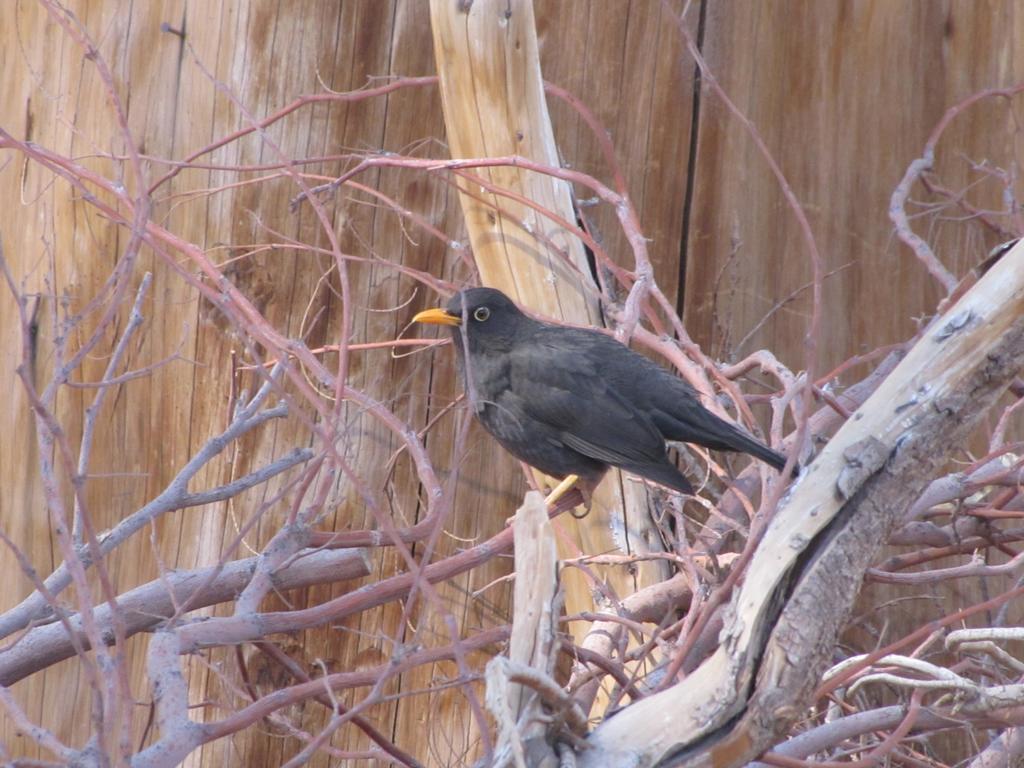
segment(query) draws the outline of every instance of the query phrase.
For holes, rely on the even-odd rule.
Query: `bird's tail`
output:
[[[671,439],[697,444],[715,450],[747,453],[763,461],[780,472],[786,464],[786,457],[769,447],[731,423],[702,408],[687,409],[684,421],[673,417],[670,424],[663,422],[659,424],[664,434]]]
[[[731,424],[722,421],[726,428],[730,431],[729,440],[720,450],[727,450],[743,452],[753,456],[765,462],[781,473],[788,459],[784,456]]]
[[[692,495],[694,491],[692,484],[666,457],[662,462],[653,462],[641,464],[624,464],[619,467],[628,472],[655,482],[684,494]]]

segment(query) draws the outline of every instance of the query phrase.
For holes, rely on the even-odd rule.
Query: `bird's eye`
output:
[[[485,306],[482,306],[475,309],[473,313],[473,318],[479,322],[483,322],[489,319],[491,313],[490,312],[489,308]]]

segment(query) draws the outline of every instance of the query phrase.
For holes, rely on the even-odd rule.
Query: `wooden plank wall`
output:
[[[932,311],[940,292],[924,270],[894,237],[887,213],[891,193],[947,108],[980,90],[1014,85],[1024,77],[1020,32],[1024,24],[1024,8],[1011,2],[764,2],[732,0],[708,3],[703,50],[712,71],[731,98],[756,127],[783,170],[811,221],[828,276],[825,285],[821,371],[827,371],[853,353],[906,338],[921,316]],[[765,314],[811,281],[810,263],[794,217],[787,209],[779,187],[745,131],[715,97],[705,94],[701,107],[685,275],[684,317],[688,329],[715,358],[734,359],[764,346],[773,349],[788,364],[799,369],[810,303],[807,289],[761,324]],[[968,161],[1008,168],[1018,159],[1020,103],[996,102],[982,105],[953,124],[937,155],[937,173],[949,189],[971,188],[976,206],[1001,211],[1001,185],[980,182]],[[918,233],[928,239],[949,270],[958,275],[981,258],[1000,237],[977,225],[965,225],[942,212],[910,206]],[[925,200],[919,188],[913,199]]]
[[[946,108],[979,89],[1016,84],[1024,75],[1024,10],[1013,0],[815,2],[714,0],[691,4],[686,22],[722,86],[753,121],[808,212],[828,271],[820,371],[863,349],[905,338],[939,295],[923,269],[894,238],[886,213],[890,192]],[[659,282],[679,303],[691,335],[713,356],[728,360],[765,346],[793,368],[801,369],[809,304],[806,290],[760,321],[809,281],[808,257],[776,183],[742,127],[705,89],[694,121],[693,67],[675,17],[682,1],[536,0],[543,75],[583,99],[609,129],[645,228]],[[128,108],[128,121],[148,156],[176,159],[246,124],[239,106],[214,88],[198,61],[256,116],[265,116],[300,94],[360,88],[372,77],[434,73],[427,5],[417,0],[157,1],[76,0],[67,3],[109,60]],[[88,491],[98,527],[106,528],[162,488],[193,451],[226,423],[234,339],[214,312],[150,253],[143,262],[155,275],[142,342],[130,361],[136,368],[178,353],[183,358],[124,388],[107,405]],[[25,1],[0,6],[0,125],[108,174],[112,166],[94,154],[122,150],[95,71],[39,5]],[[81,307],[103,280],[125,237],[44,173],[9,155],[0,157],[0,238],[18,279],[42,294],[45,313],[60,296]],[[429,235],[404,229],[393,214],[349,193],[330,207],[345,249],[381,260],[351,266],[359,342],[395,338],[417,310],[435,302],[386,262],[467,280],[459,254]],[[232,169],[183,172],[160,200],[156,218],[225,261],[279,234],[322,247],[324,239],[309,211],[288,212],[295,187],[286,180],[185,196],[240,180]],[[419,87],[365,103],[321,105],[301,110],[269,132],[291,158],[383,149],[443,157],[443,124],[437,91]],[[14,437],[0,451],[0,526],[43,570],[59,558],[47,527],[35,463],[35,434],[12,373],[18,362],[13,303],[0,294],[0,383],[13,390],[10,407],[0,411],[0,433]],[[276,244],[237,261],[232,276],[276,325],[316,346],[335,339],[338,300],[321,280],[329,257]],[[428,446],[446,479],[460,467],[447,552],[499,530],[524,491],[520,470],[474,427],[465,455],[453,456],[450,444]],[[133,585],[155,577],[157,557],[169,568],[213,563],[248,512],[277,486],[232,502],[179,514],[157,526],[155,548],[141,540],[112,567],[118,585]],[[322,658],[330,669],[360,668],[389,658],[388,636],[429,643],[443,628],[436,612],[424,609],[404,625],[395,605],[331,628],[290,639],[289,652],[310,669]],[[353,357],[352,381],[420,427],[458,392],[447,350],[395,360],[382,350]],[[447,690],[397,701],[370,719],[430,765],[455,765],[479,749],[461,695]],[[944,185],[959,190],[982,177],[966,159],[1010,168],[1019,146],[1020,105],[992,102],[956,122],[939,157]],[[413,520],[417,512],[415,475],[402,459],[391,476],[383,470],[397,446],[391,436],[353,410],[351,462],[395,519]],[[88,691],[70,662],[14,688],[29,714],[73,744],[86,736]],[[459,210],[451,188],[411,173],[381,172],[365,179],[455,238],[460,236]],[[507,584],[466,597],[508,571],[497,563],[456,580],[442,591],[449,608],[465,626],[492,626],[507,620]],[[999,236],[931,210],[917,224],[954,274],[977,262]],[[199,478],[201,484],[223,483],[308,438],[292,422],[251,436]],[[219,743],[192,755],[192,765],[276,765],[296,751],[294,743],[267,732]],[[568,106],[552,101],[551,112],[564,162],[605,179],[608,171],[588,130]],[[270,146],[251,135],[211,155],[222,166],[276,161]],[[332,525],[339,530],[373,525],[355,493],[341,489]],[[628,256],[611,214],[587,209],[598,234],[619,259]],[[8,552],[3,551],[4,609],[28,590]],[[206,666],[193,664],[193,701],[222,696]],[[61,414],[75,433],[88,402],[79,390],[61,398]],[[455,671],[449,664],[401,679],[403,690],[422,690]],[[10,752],[43,758],[5,718],[0,739]],[[971,189],[975,205],[1001,209],[1000,188],[989,178]],[[249,544],[256,548],[276,529],[284,512],[272,509]],[[345,591],[346,586],[289,596],[294,604],[313,604]],[[340,749],[365,749],[366,740],[343,728],[333,742]],[[136,696],[149,701],[136,644]],[[394,572],[396,559],[388,554],[375,562],[378,575]],[[315,733],[324,715],[310,708],[302,726]],[[334,176],[339,163],[325,161],[310,170]],[[105,362],[96,358],[83,373],[97,379]],[[184,30],[184,38],[161,30],[162,22]]]

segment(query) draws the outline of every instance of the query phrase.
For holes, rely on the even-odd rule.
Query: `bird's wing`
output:
[[[638,465],[665,460],[664,440],[650,418],[612,388],[598,370],[600,359],[582,353],[588,340],[585,333],[578,339],[580,346],[566,344],[574,338],[561,330],[556,343],[545,343],[540,338],[511,352],[511,389],[519,401],[517,405],[527,416],[552,428],[566,446],[582,454],[602,462],[618,466]]]
[[[611,388],[649,418],[664,439],[697,444],[716,450],[745,452],[781,470],[786,462],[786,458],[730,422],[720,418],[702,405],[698,395],[684,380],[606,336],[587,332],[578,342],[589,350],[588,357],[602,360],[602,374]]]

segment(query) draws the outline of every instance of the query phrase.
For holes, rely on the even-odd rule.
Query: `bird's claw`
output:
[[[549,508],[554,506],[563,496],[573,488],[579,480],[579,475],[571,474],[561,481],[548,495],[545,499],[545,503]]]

